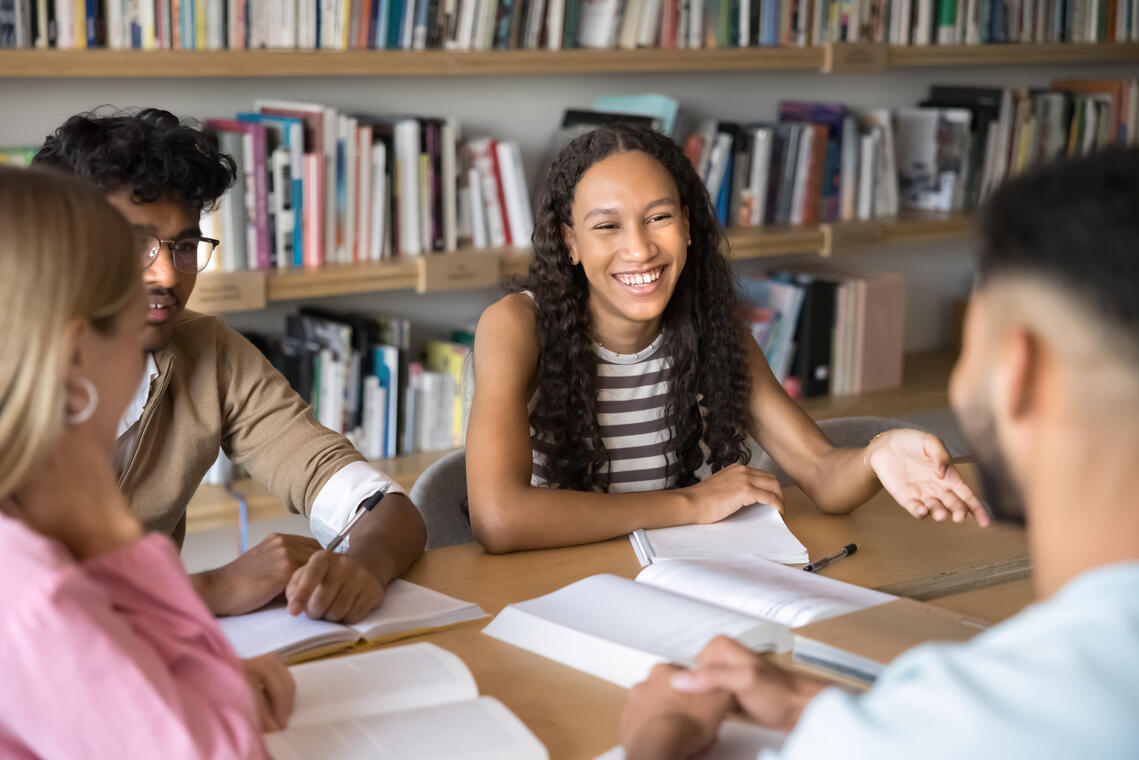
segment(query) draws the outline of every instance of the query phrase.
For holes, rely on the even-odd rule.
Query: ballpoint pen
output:
[[[843,557],[851,555],[857,551],[858,547],[855,543],[851,543],[844,546],[835,553],[807,564],[802,569],[809,572],[814,572],[827,567],[830,563]]]
[[[365,514],[373,509],[384,497],[385,493],[381,491],[368,497],[362,501],[356,513],[345,526],[327,546],[326,551],[334,551],[347,536],[350,531],[359,519]]]

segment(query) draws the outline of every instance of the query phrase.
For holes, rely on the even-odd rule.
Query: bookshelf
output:
[[[909,353],[905,358],[904,381],[902,388],[856,396],[834,396],[806,400],[802,406],[815,420],[858,415],[895,416],[917,411],[940,408],[947,405],[946,379],[956,357],[954,351],[942,350]],[[236,501],[220,486],[202,484],[188,506],[187,531],[194,531],[234,525],[238,518]],[[416,479],[433,463],[450,451],[435,451],[375,461],[376,466],[389,475],[406,490],[410,490]],[[241,479],[234,484],[234,489],[246,497],[250,521],[285,515],[284,506],[264,486],[249,479]]]
[[[191,308],[215,314],[262,308],[274,302],[342,295],[413,289],[424,293],[495,286],[503,275],[521,275],[527,272],[531,254],[525,249],[507,248],[465,251],[452,254],[429,254],[381,262],[329,265],[317,269],[262,272],[208,272],[201,274],[190,303]],[[730,257],[741,260],[801,254],[830,257],[876,244],[963,238],[971,230],[968,216],[908,213],[899,219],[795,227],[768,227],[733,229],[728,232]],[[488,267],[476,273],[471,272],[472,262],[486,263]],[[250,289],[260,292],[251,296]]]
[[[576,49],[563,50],[413,51],[365,50],[164,50],[0,49],[0,78],[242,78],[458,76],[503,75],[570,75],[612,73],[647,73],[816,70],[829,73],[879,70],[886,68],[1007,66],[1022,65],[1139,62],[1139,43],[1019,43],[947,46],[887,46],[883,44],[831,43],[821,47],[788,48],[666,49],[608,50]]]

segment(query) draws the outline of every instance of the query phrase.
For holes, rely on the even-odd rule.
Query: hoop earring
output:
[[[81,377],[77,380],[79,384],[87,394],[88,398],[86,406],[80,411],[76,413],[65,412],[65,422],[69,425],[77,425],[85,423],[93,416],[98,404],[99,398],[97,390],[93,383],[85,377]]]

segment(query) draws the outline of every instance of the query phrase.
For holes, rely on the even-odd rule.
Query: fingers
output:
[[[366,589],[360,594],[350,610],[343,618],[343,623],[350,624],[358,623],[373,611],[380,606],[386,595],[386,588],[377,580],[373,579],[373,584]]]
[[[956,523],[962,522],[969,516],[970,511],[967,505],[957,494],[952,491],[947,491],[940,496],[942,501],[949,510],[951,514],[952,521]]]
[[[963,501],[978,524],[983,527],[988,526],[990,522],[990,516],[987,510],[978,498],[964,481],[960,480],[952,486],[953,492]]]
[[[926,435],[923,441],[923,449],[926,454],[934,464],[935,475],[939,479],[944,478],[950,468],[951,458],[948,451],[941,440],[935,436],[931,435]]]
[[[923,519],[929,516],[929,510],[920,500],[912,499],[901,504],[913,516],[918,519]]]
[[[294,572],[287,585],[285,590],[288,601],[288,610],[291,615],[297,615],[309,606],[311,598],[320,587],[331,566],[332,554],[322,550],[313,554],[305,565]],[[325,609],[332,600],[327,599],[324,605]]]
[[[289,671],[274,654],[261,659],[267,660],[262,671],[264,692],[267,697],[268,704],[267,709],[278,726],[283,729],[287,724],[293,709],[295,696],[295,683]]]
[[[753,653],[727,636],[719,635],[712,639],[697,656],[696,665],[701,668],[707,667],[724,666],[754,665],[757,659]]]
[[[253,693],[258,715],[258,722],[263,732],[274,732],[282,729],[282,727],[276,720],[270,707],[268,696],[264,690],[259,688],[254,688]]]
[[[674,674],[670,681],[671,686],[678,691],[688,693],[701,694],[716,690],[722,690],[737,694],[748,690],[755,684],[756,674],[754,667],[748,666],[716,666],[690,671],[684,671]]]
[[[354,606],[362,592],[359,585],[334,577],[327,578],[325,583],[311,596],[306,612],[310,618],[321,618],[334,622],[340,622]],[[325,597],[333,597],[324,610],[320,609],[320,605]]]
[[[750,467],[747,470],[747,482],[755,502],[768,504],[776,508],[781,515],[784,511],[784,497],[782,488],[776,478],[768,472]]]

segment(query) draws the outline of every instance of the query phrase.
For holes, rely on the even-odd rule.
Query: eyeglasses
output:
[[[142,258],[141,262],[143,270],[148,267],[157,259],[162,245],[166,244],[170,252],[173,265],[176,270],[186,273],[196,273],[202,271],[208,264],[213,252],[219,244],[218,240],[197,236],[180,238],[176,240],[165,240],[147,232],[135,231]]]

